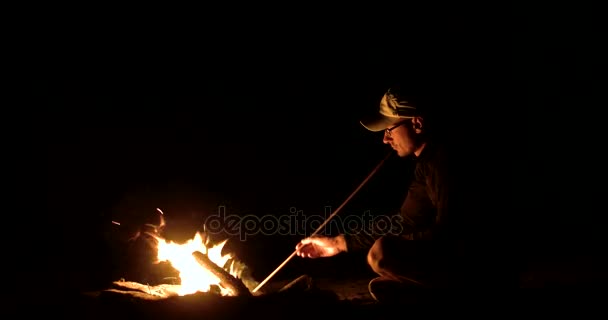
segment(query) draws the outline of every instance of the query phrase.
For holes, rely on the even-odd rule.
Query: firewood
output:
[[[243,282],[233,276],[222,268],[217,265],[212,261],[205,255],[198,251],[194,251],[193,255],[196,260],[200,265],[208,270],[217,277],[220,281],[220,285],[225,288],[231,290],[234,295],[239,296],[251,296],[251,293],[247,287],[243,283]]]
[[[127,290],[126,291],[115,289],[107,289],[101,292],[102,298],[108,298],[112,297],[119,298],[134,298],[140,300],[159,300],[169,298],[152,294],[144,293],[139,291],[135,291]]]
[[[139,292],[143,294],[155,297],[165,298],[173,296],[176,296],[180,285],[176,285],[162,284],[153,286],[145,284],[129,281],[114,281],[112,285],[116,291],[125,292]]]
[[[296,279],[281,288],[278,292],[282,292],[303,291],[310,290],[313,286],[313,282],[311,277],[307,275],[302,275]]]

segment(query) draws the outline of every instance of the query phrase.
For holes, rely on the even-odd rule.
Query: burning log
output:
[[[212,261],[205,255],[198,251],[196,251],[191,254],[201,266],[208,270],[220,280],[220,284],[225,288],[231,290],[234,295],[239,296],[250,296],[252,295],[248,288],[238,279],[233,276],[222,268],[217,265]]]

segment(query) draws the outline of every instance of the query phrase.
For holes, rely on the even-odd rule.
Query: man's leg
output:
[[[385,236],[378,239],[369,251],[367,257],[368,263],[374,272],[384,278],[416,286],[427,287],[431,286],[433,282],[433,277],[437,269],[435,253],[431,243],[426,241],[421,241],[407,240],[398,236]]]

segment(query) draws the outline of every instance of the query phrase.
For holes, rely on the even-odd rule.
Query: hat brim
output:
[[[384,116],[380,114],[364,118],[360,121],[361,125],[370,131],[375,132],[379,132],[384,130],[398,123],[403,120],[403,118],[389,117]]]

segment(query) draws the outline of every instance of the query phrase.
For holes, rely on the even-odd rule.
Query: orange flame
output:
[[[158,243],[157,262],[167,261],[179,272],[179,276],[181,280],[181,285],[178,290],[177,294],[181,296],[198,292],[206,292],[210,291],[212,285],[217,285],[220,289],[222,295],[234,295],[231,291],[226,288],[221,287],[219,279],[212,273],[197,262],[192,253],[198,251],[207,255],[210,260],[220,267],[225,268],[226,263],[233,257],[231,254],[222,255],[221,251],[227,240],[221,242],[210,247],[206,245],[203,234],[197,232],[193,239],[191,239],[184,243],[180,244],[157,237]],[[237,272],[230,265],[227,271],[232,275],[237,277]]]

